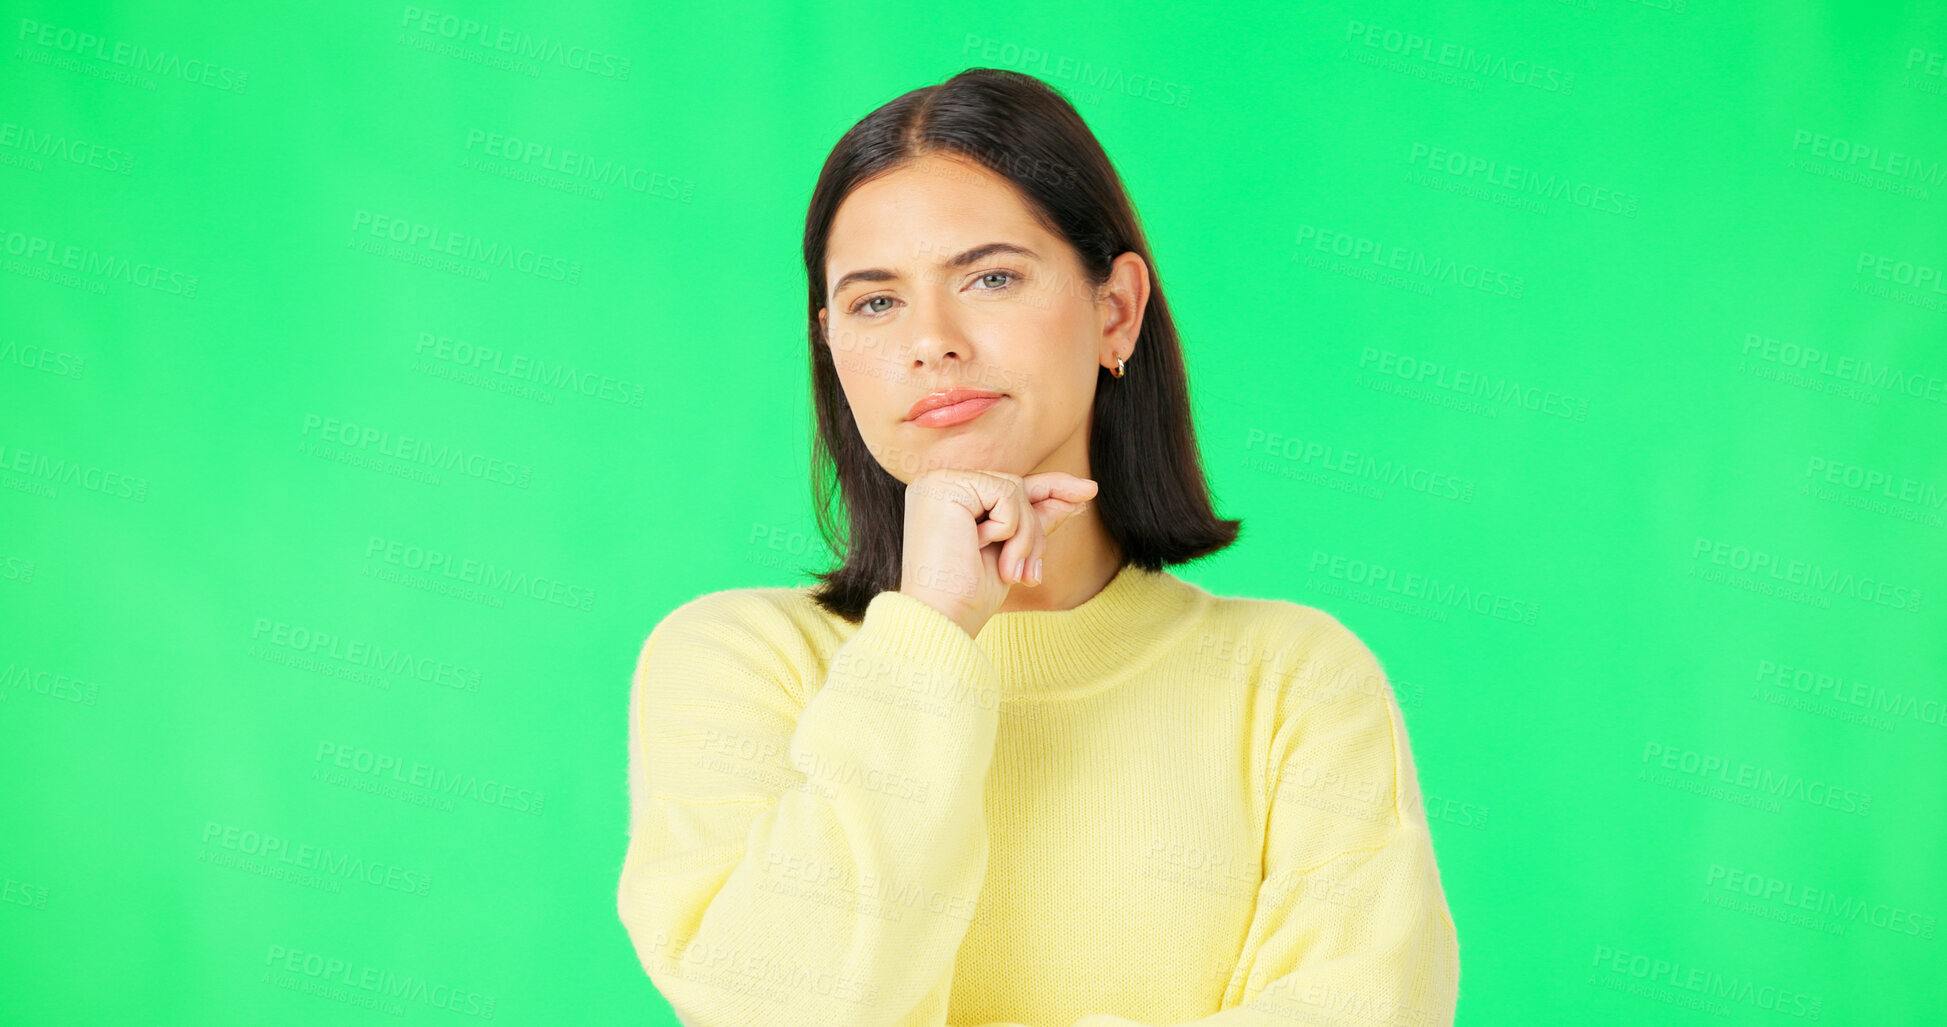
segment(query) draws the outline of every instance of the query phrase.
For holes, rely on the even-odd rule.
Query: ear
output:
[[[1130,251],[1118,255],[1113,262],[1109,277],[1102,287],[1103,294],[1099,309],[1101,325],[1098,360],[1104,367],[1113,367],[1117,358],[1130,359],[1134,354],[1151,288],[1148,266],[1140,254]]]
[[[819,331],[820,341],[829,346],[829,335],[827,321],[827,308],[821,307],[818,311]]]

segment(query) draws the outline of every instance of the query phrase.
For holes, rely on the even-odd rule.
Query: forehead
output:
[[[1024,199],[1009,180],[966,160],[931,155],[870,180],[852,190],[835,213],[827,244],[827,269],[830,276],[865,267],[897,268],[935,262],[975,244],[1001,239],[1023,243],[1045,254],[1050,237],[1031,214]]]

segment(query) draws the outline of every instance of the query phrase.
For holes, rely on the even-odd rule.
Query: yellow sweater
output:
[[[1121,1027],[1141,1025],[1451,1024],[1458,995],[1458,943],[1438,871],[1402,717],[1382,669],[1362,641],[1326,612],[1291,602],[1215,596],[1170,574],[1126,566],[1097,594],[1073,610],[1000,612],[974,638],[929,605],[894,591],[876,595],[859,625],[821,611],[803,588],[742,588],[706,594],[670,612],[646,639],[632,682],[629,741],[631,828],[618,889],[618,912],[648,977],[688,1027],[747,1025]]]

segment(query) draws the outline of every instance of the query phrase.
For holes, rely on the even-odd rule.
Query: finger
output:
[[[1018,515],[1010,513],[990,512],[986,520],[981,521],[977,526],[976,536],[979,544],[983,546],[991,543],[1009,540],[1021,532],[1022,522]]]
[[[1010,496],[1001,503],[1013,512],[1019,527],[1015,534],[1005,543],[1001,552],[1003,581],[1018,584],[1025,580],[1027,568],[1026,561],[1041,534],[1038,516],[1033,509],[1023,488],[1010,486]]]
[[[968,472],[964,481],[978,500],[976,539],[984,558],[993,560],[994,573],[1005,586],[1011,582],[1011,555],[1021,544],[1014,540],[1021,534],[1022,520],[1012,497],[1019,491],[1013,479],[988,472],[975,470]]]
[[[1002,544],[999,554],[998,570],[1001,581],[1007,584],[1016,584],[1020,582],[1024,565],[1021,561],[1032,542],[1025,533],[1018,533]]]
[[[1038,501],[1051,496],[1071,500],[1083,500],[1091,498],[1099,491],[1099,484],[1091,479],[1082,478],[1062,472],[1043,472],[1023,479],[1023,486],[1027,491],[1031,500]]]
[[[1051,535],[1068,522],[1072,516],[1087,507],[1087,502],[1072,502],[1051,498],[1036,504],[1037,514],[1044,534]]]
[[[1057,498],[1047,498],[1033,504],[1037,517],[1044,532],[1051,534],[1055,525],[1059,524],[1077,504]]]
[[[977,539],[981,545],[1011,538],[1019,532],[1021,524],[1017,506],[1008,501],[1011,494],[1017,491],[1010,481],[990,475],[977,473],[969,478],[983,507],[986,519],[977,525]]]
[[[1023,567],[1024,577],[1034,586],[1040,586],[1041,580],[1035,569],[1035,562],[1041,558],[1046,549],[1047,534],[1044,523],[1027,498],[1024,491],[1022,499],[1023,506],[1027,511],[1027,520],[1032,525],[1031,540]]]
[[[1038,586],[1039,582],[1034,573],[1034,561],[1041,554],[1045,547],[1046,533],[1040,517],[1028,499],[1024,490],[1021,497],[1021,504],[1026,513],[1025,521],[1028,526],[1028,543],[1024,548],[1019,573],[1023,581],[1031,586]]]

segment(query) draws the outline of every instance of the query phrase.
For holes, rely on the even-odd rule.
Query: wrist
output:
[[[976,637],[986,621],[955,603],[947,602],[928,590],[907,588],[902,587],[899,591],[903,594],[915,599],[934,609],[960,627],[971,637]]]

